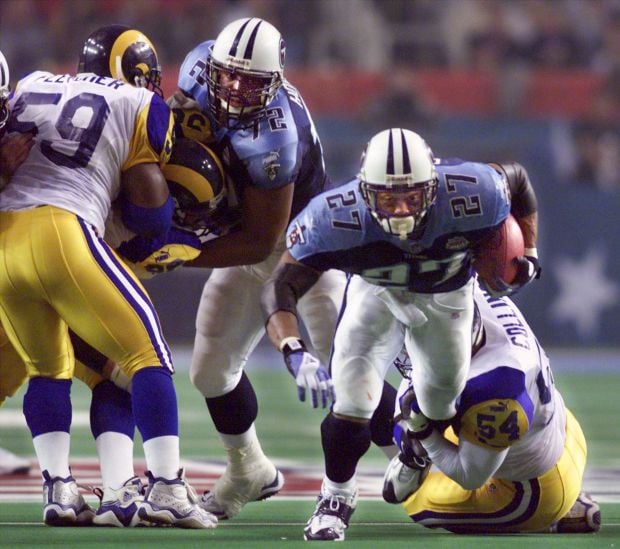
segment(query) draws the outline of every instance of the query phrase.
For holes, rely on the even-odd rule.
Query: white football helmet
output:
[[[207,84],[209,92],[209,106],[217,121],[223,125],[229,126],[249,114],[253,118],[261,113],[266,113],[265,109],[275,96],[283,81],[285,50],[284,42],[278,30],[265,20],[257,18],[244,18],[232,22],[223,29],[214,42],[207,59]]]
[[[399,128],[394,128],[377,133],[368,143],[362,156],[361,167],[358,177],[360,181],[360,191],[373,217],[387,233],[397,235],[403,240],[423,227],[429,210],[435,199],[437,188],[437,179],[433,155],[431,150],[423,139],[413,131]],[[377,205],[377,192],[386,192],[405,193],[414,190],[420,190],[419,207],[405,215],[396,215],[391,212],[384,211]]]
[[[8,104],[10,91],[9,84],[9,69],[7,61],[0,50],[0,137],[4,132],[9,113]]]

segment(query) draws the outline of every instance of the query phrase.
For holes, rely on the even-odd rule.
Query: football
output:
[[[510,214],[504,223],[499,227],[494,236],[484,243],[478,251],[474,260],[474,266],[481,280],[492,290],[499,290],[493,282],[499,278],[510,284],[514,281],[517,271],[517,265],[516,257],[524,256],[524,239],[520,228],[514,217]]]

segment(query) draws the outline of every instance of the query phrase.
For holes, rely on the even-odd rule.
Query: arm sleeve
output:
[[[522,218],[537,212],[537,199],[527,171],[523,166],[515,162],[508,163],[493,163],[490,165],[505,177],[510,190],[511,198],[511,213],[517,218]]]
[[[461,438],[458,446],[447,440],[438,431],[434,431],[429,437],[421,441],[433,463],[439,470],[466,490],[473,490],[482,486],[499,468],[503,462],[508,452],[508,448],[498,452],[475,445]]]

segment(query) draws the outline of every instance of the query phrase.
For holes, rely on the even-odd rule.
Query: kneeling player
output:
[[[475,327],[472,363],[466,386],[458,401],[457,413],[448,430],[444,431],[420,413],[409,381],[404,379],[399,392],[395,438],[404,452],[392,460],[384,478],[384,498],[393,503],[400,502],[414,521],[431,528],[443,528],[456,533],[518,533],[547,531],[566,532],[594,532],[600,529],[600,507],[584,493],[580,493],[586,461],[586,443],[579,423],[566,407],[560,394],[555,387],[547,356],[517,307],[508,298],[494,299],[477,287],[474,298],[482,321]],[[418,466],[411,460],[413,447],[418,458],[429,458],[439,471],[424,475],[429,465],[418,459]]]

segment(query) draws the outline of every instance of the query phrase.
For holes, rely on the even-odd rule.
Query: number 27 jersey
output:
[[[11,114],[10,131],[35,133],[35,144],[26,160],[18,169],[0,196],[0,210],[14,210],[27,209],[43,205],[52,205],[72,212],[94,226],[103,235],[104,225],[111,203],[119,194],[121,172],[141,163],[164,163],[168,159],[172,144],[173,119],[170,110],[161,98],[147,89],[134,87],[117,80],[88,73],[73,76],[37,71],[20,80],[11,101]]]

